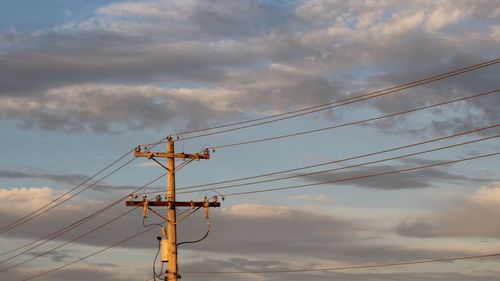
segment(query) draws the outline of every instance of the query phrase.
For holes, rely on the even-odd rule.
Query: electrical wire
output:
[[[500,124],[495,124],[489,126],[478,128],[457,133],[441,137],[430,139],[423,141],[401,146],[355,156],[345,158],[311,165],[303,166],[296,168],[267,173],[251,176],[227,180],[189,186],[177,188],[177,190],[188,190],[197,188],[202,187],[218,185],[264,177],[273,176],[281,174],[303,170],[327,165],[336,164],[347,161],[368,157],[413,147],[440,141],[461,136],[495,128],[499,127]],[[157,190],[141,193],[142,194],[148,194],[161,192]],[[193,192],[204,191],[213,190],[211,189],[198,189]],[[180,192],[181,195],[184,192]]]
[[[455,163],[469,160],[481,158],[495,155],[500,154],[500,153],[494,153],[485,155],[481,155],[473,157],[457,160],[424,166],[411,168],[409,169],[405,169],[378,174],[374,174],[366,176],[360,177],[356,177],[356,179],[383,175],[390,174],[398,172],[404,172],[431,167],[453,163]],[[192,243],[196,243],[201,241],[207,237],[210,231],[210,223],[209,227],[205,235],[200,239],[193,241],[189,241],[178,243],[178,246],[183,244]],[[234,194],[226,194],[229,196],[240,195],[245,193],[237,193],[239,194],[232,193]],[[262,190],[260,191],[254,191],[250,193],[264,192]],[[188,216],[198,210],[198,208],[191,212]],[[316,183],[312,185],[324,184],[328,182],[321,183]],[[338,181],[352,180],[353,178],[349,179],[344,179]],[[295,187],[289,187],[290,188],[298,188],[297,186]],[[422,262],[414,262],[417,263],[424,263]],[[332,180],[327,183],[333,182]],[[284,188],[280,188],[281,191]],[[266,190],[267,192],[272,190]],[[30,280],[29,278],[24,280]],[[247,192],[244,194],[249,194]],[[67,244],[70,242],[66,243]],[[191,272],[194,273],[196,272]]]
[[[353,165],[330,169],[301,174],[295,174],[283,177],[250,182],[246,183],[236,184],[219,187],[217,187],[217,190],[232,188],[251,185],[271,182],[300,177],[315,175],[324,173],[354,168],[373,164],[385,162],[418,155],[425,154],[438,151],[456,147],[475,143],[488,140],[494,139],[500,137],[500,134],[492,136],[469,141],[426,150],[398,156],[381,159]],[[201,189],[190,191],[178,192],[182,194],[200,192],[211,190],[214,188],[209,188],[205,189]],[[337,163],[342,161],[338,160]]]
[[[198,243],[202,241],[207,238],[211,230],[211,225],[209,219],[206,219],[207,223],[207,230],[205,234],[200,239],[189,241],[185,241],[178,243],[177,242],[177,246],[179,246],[185,244],[191,244]]]
[[[111,204],[90,215],[83,218],[67,226],[60,229],[55,232],[43,237],[28,243],[16,248],[10,250],[2,254],[6,254],[11,253],[16,251],[30,246],[44,240],[43,242],[24,250],[20,252],[15,255],[1,261],[0,263],[4,263],[9,261],[28,252],[45,244],[62,235],[67,232],[92,219],[108,210],[116,205],[120,202],[116,202],[118,203]]]
[[[43,242],[35,246],[29,248],[7,259],[0,262],[1,263],[8,261],[12,259],[36,248],[51,241],[56,238],[69,231],[94,218],[110,209],[120,203],[124,200],[128,198],[128,196],[123,197],[93,213],[79,220],[50,234],[21,246],[10,250],[1,254],[2,255],[8,254],[30,246],[35,244],[43,240]],[[136,189],[132,193],[139,191],[154,183],[167,174],[163,172],[163,174],[153,179],[144,185]]]
[[[50,273],[55,272],[62,269],[79,262],[102,253],[106,251],[119,245],[129,241],[137,237],[154,229],[156,228],[152,227],[139,232],[131,236],[110,245],[97,251],[83,257],[81,257],[71,262],[55,267],[51,269],[34,275],[21,280],[21,281],[25,281],[32,280]]]
[[[129,196],[126,196],[106,206],[100,210],[74,223],[51,234],[37,240],[11,250],[2,254],[2,255],[7,254],[34,244],[42,240],[46,239],[45,241],[35,246],[25,250],[11,257],[0,262],[3,263],[30,251],[42,245],[47,243],[52,240],[67,232],[97,216],[97,215],[101,214],[125,200]],[[134,191],[135,192],[145,188],[166,175],[164,173]],[[95,231],[104,226],[102,226],[94,229],[82,235],[78,239],[83,237]],[[34,259],[38,257],[37,256],[22,263],[23,264]],[[190,210],[189,209],[179,213],[182,215],[186,212]],[[126,214],[122,214],[122,215],[111,220],[113,221]],[[4,269],[7,270],[11,268],[17,267],[17,265]],[[42,254],[44,255],[56,249],[51,250]],[[69,242],[57,248],[59,248],[72,242]],[[145,223],[143,218],[143,226],[146,227]],[[152,224],[147,226],[156,225],[162,225],[160,224]],[[133,210],[131,210],[126,213],[127,214]],[[0,270],[1,273],[5,270]],[[186,217],[190,215],[189,213]],[[182,218],[179,222],[183,220]]]
[[[498,137],[499,135],[495,135],[497,136],[488,137],[476,140],[474,140],[463,143],[451,145],[445,147],[428,150],[414,153],[395,157],[390,158],[381,160],[374,161],[366,163],[359,164],[352,166],[343,167],[335,169],[317,172],[307,174],[292,176],[291,177],[293,177],[308,175],[317,174],[325,172],[330,171],[345,169],[354,167],[358,167],[362,165],[377,163],[384,161],[392,160],[397,159],[404,157],[412,156],[433,151],[435,151],[446,148],[455,147],[460,145],[474,143],[476,142],[494,138]],[[180,222],[199,209],[199,206],[198,208],[194,210],[189,214],[183,218],[182,218],[177,222]],[[275,179],[257,182],[253,182],[255,183],[259,183],[271,181],[285,179],[283,178],[278,178],[280,179]],[[155,224],[145,225],[143,219],[143,224],[146,228],[147,227],[154,225],[161,225],[159,224]],[[208,234],[208,231],[205,236],[200,241],[204,239]],[[199,240],[197,240],[193,242],[193,243],[197,241]],[[248,184],[244,184],[242,185],[246,185]],[[287,177],[285,178],[291,178]],[[226,188],[228,187],[223,187]]]
[[[198,208],[191,212],[191,213],[184,216],[183,215],[188,212],[192,210],[191,209],[187,209],[176,214],[177,217],[182,216],[181,219],[175,221],[177,222],[173,224],[177,224],[181,222],[186,218],[196,211],[202,207],[198,207]],[[161,218],[165,221],[167,222],[171,222],[167,218],[162,215],[151,208],[149,206],[148,209]],[[145,225],[145,219],[143,216],[143,226],[145,227],[155,225],[159,226],[160,224],[155,223],[147,225]]]
[[[336,267],[314,268],[291,269],[287,270],[277,270],[255,271],[186,271],[182,274],[267,274],[290,273],[311,272],[332,271],[355,270],[362,269],[379,268],[421,264],[438,263],[453,261],[479,259],[496,257],[500,257],[500,253],[493,253],[491,254],[487,254],[470,256],[466,256],[446,258],[442,258],[419,260],[400,262],[384,263],[372,264],[349,266]]]
[[[175,172],[177,172],[181,170],[183,168],[189,164],[193,161],[194,161],[194,159],[190,159],[186,161],[181,164],[175,168]]]
[[[499,62],[497,58],[497,60],[493,60],[488,62],[483,63],[482,67],[481,64],[475,66],[477,68],[475,68],[471,70],[464,70],[468,68],[462,69],[463,70],[459,70],[455,71],[459,74],[453,74],[456,75],[477,69],[488,66],[489,65],[495,64]],[[8,230],[13,229],[8,227],[11,227],[11,225],[4,227],[2,230],[8,231]],[[6,228],[10,228],[9,229],[6,230],[4,229]],[[14,222],[15,225],[18,222]],[[23,220],[23,218],[22,218],[19,220]],[[474,67],[472,66],[471,66],[470,68]],[[450,77],[452,76],[448,76],[446,77]],[[162,142],[159,142],[156,144],[160,143]],[[24,223],[23,221],[21,224]],[[17,224],[16,226],[13,227],[17,227]],[[450,74],[449,74],[447,75],[452,75]],[[445,79],[443,78],[442,78],[440,79]],[[488,63],[490,64],[487,64]],[[459,72],[461,73],[458,73]]]
[[[153,277],[155,281],[157,277],[158,278],[162,278],[161,277],[163,270],[163,261],[160,271],[160,275],[156,274],[156,270],[155,265],[156,267],[156,261],[160,251],[161,243],[161,237],[158,237],[158,242],[159,242],[158,246],[158,250],[155,256],[153,263]],[[145,217],[143,217],[143,227],[158,226],[163,226],[163,224],[161,223],[154,223],[146,225],[145,222]],[[148,207],[149,210],[161,217],[164,221],[168,222],[168,219],[162,216],[158,213],[152,209]],[[179,213],[179,215],[182,215],[188,211],[190,210],[188,209]],[[178,223],[177,221],[176,224]]]
[[[392,90],[401,90],[400,88],[410,86],[421,85],[421,83],[428,83],[436,80],[433,79],[443,79],[492,65],[500,62],[500,59],[495,59],[489,61],[452,71],[401,85],[370,93],[335,102],[297,110],[271,116],[249,120],[208,128],[187,132],[176,133],[179,134],[184,134],[226,127],[246,123],[287,115],[321,107],[349,100],[353,100],[365,96],[369,96],[374,94]],[[11,224],[8,225],[1,229],[0,228],[0,233],[3,233],[12,229],[33,219],[35,217],[29,218],[29,217],[39,211],[48,206],[52,203],[58,200],[92,179],[103,172],[107,169],[121,160],[131,152],[134,150],[131,150],[122,156],[117,160],[113,162],[97,173],[93,176],[71,189],[64,193],[59,197],[55,199],[51,202],[37,210],[36,210]],[[149,144],[147,150],[149,150],[158,144],[163,143],[166,138],[164,138],[155,143]],[[94,185],[105,178],[103,178],[92,185]],[[34,217],[40,216],[38,214]]]
[[[1,261],[0,262],[1,263],[8,261],[37,247],[38,247],[52,240],[74,228],[90,220],[126,199],[129,196],[125,196],[116,201],[93,213],[73,223],[68,226],[62,228],[55,232],[36,240],[2,253],[0,253],[0,256],[2,256],[32,245],[44,239],[48,239],[41,243],[5,260]],[[145,188],[158,180],[167,174],[165,173],[137,189],[132,192],[133,193]],[[166,139],[167,138],[163,138],[155,143],[147,149],[149,150]],[[123,164],[122,166],[106,176],[106,177],[115,172],[124,166]],[[133,152],[135,150],[132,150],[127,153]],[[130,161],[125,164],[126,165],[132,161]],[[58,205],[51,207],[52,209]],[[104,179],[103,177],[99,182]],[[121,156],[123,157],[127,155]],[[66,199],[68,200],[72,198]],[[108,165],[111,166],[112,164]],[[43,209],[43,207],[40,208]]]
[[[184,242],[179,243],[179,245],[189,243],[194,243],[199,242],[206,238],[207,237],[210,230],[210,228],[209,228],[206,234],[199,240]],[[476,159],[483,156],[476,156],[478,157],[473,157],[465,159],[452,161],[454,162],[463,161],[472,159]],[[424,166],[426,167],[447,164],[451,162],[444,162],[446,163],[442,163],[430,165]],[[180,222],[181,221],[199,209],[198,207],[197,209],[192,211],[192,212],[178,222]],[[424,167],[418,167],[414,168],[410,168],[412,170],[424,168]],[[384,174],[388,174],[386,173],[382,173],[380,174],[371,175],[369,176],[374,176]],[[479,140],[474,140],[466,143],[471,143]],[[489,138],[483,138],[486,139],[490,139],[494,137],[487,137]],[[451,146],[456,146],[460,144],[455,144],[457,145],[453,145]],[[342,179],[342,181],[348,180],[346,179]],[[405,171],[410,170],[410,169],[405,169]],[[230,195],[236,195],[234,194],[227,194]],[[433,149],[434,152],[437,149]],[[400,172],[404,170],[402,170],[397,171]],[[394,171],[393,172],[389,172],[389,173],[393,173]],[[495,136],[495,137],[499,137],[497,136],[499,135]],[[416,154],[415,152],[413,155]],[[315,185],[318,184],[317,182]],[[381,160],[377,161],[378,162]]]
[[[360,95],[351,98],[311,107],[265,117],[216,126],[214,127],[201,129],[175,133],[178,135],[210,130],[259,121],[309,110],[319,108],[337,103],[360,98],[366,96],[370,96],[379,93],[390,91],[401,90],[400,88],[413,87],[438,80],[447,78],[475,70],[499,63],[500,62],[500,58],[499,58],[451,71],[426,78],[403,84],[393,87],[378,91]],[[72,188],[59,197],[42,207],[6,226],[0,229],[0,233],[3,233],[12,229],[33,219],[28,219],[29,217],[58,200],[92,179],[122,159],[131,152],[134,150],[131,150],[109,165],[80,184]],[[148,145],[148,150],[160,143],[163,143],[166,138],[164,138],[159,141]],[[197,137],[201,137],[204,135],[199,135]],[[222,133],[222,131],[217,133]]]
[[[438,163],[422,166],[410,168],[375,174],[373,174],[345,179],[308,184],[298,186],[294,186],[276,189],[258,190],[229,194],[225,196],[233,196],[246,195],[263,192],[267,192],[281,190],[303,187],[324,184],[342,181],[354,180],[367,178],[390,174],[393,174],[411,171],[433,167],[440,166],[482,158],[494,156],[500,154],[500,152],[485,154],[467,158]],[[51,269],[24,279],[20,281],[28,281],[59,270],[81,261],[84,260],[108,250],[132,239],[155,228],[149,228],[120,241],[110,245],[100,250],[86,256],[60,266]],[[498,256],[499,254],[494,254],[490,255],[483,255],[482,257],[494,256]],[[196,273],[194,272],[184,272],[187,273]]]
[[[0,234],[8,231],[18,226],[19,225],[24,223],[28,218],[37,213],[48,206],[64,197],[73,191],[95,178],[106,170],[114,165],[123,159],[130,154],[134,150],[130,150],[125,154],[121,156],[116,160],[109,164],[104,168],[99,171],[90,177],[79,184],[71,188],[54,199],[35,210],[13,222],[5,226],[0,229]]]
[[[162,224],[158,223],[154,223],[146,224],[145,221],[146,217],[143,217],[142,222],[143,227],[145,228],[153,226],[162,226]]]
[[[25,220],[23,222],[16,225],[5,230],[4,232],[8,231],[13,229],[42,215],[46,213],[64,203],[69,200],[70,200],[83,192],[94,186],[99,182],[112,175],[135,160],[137,158],[133,158],[120,166],[105,176],[101,178],[101,179],[71,195],[70,196],[63,199],[54,205],[51,206],[42,210],[36,214]]]
[[[177,224],[183,221],[193,214],[201,208],[202,207],[197,207],[186,215],[182,216],[179,220],[177,220],[176,224]],[[186,211],[190,210],[191,209],[187,209]],[[178,215],[181,216],[181,215],[182,214]]]
[[[105,179],[118,171],[132,162],[138,158],[134,158],[105,176],[90,185],[86,187],[82,190],[65,199],[57,204],[45,209],[52,204],[56,202],[96,177],[103,172],[117,163],[123,159],[128,155],[134,151],[134,149],[128,151],[116,160],[109,164],[98,172],[81,183],[70,189],[41,207],[35,210],[12,223],[0,229],[0,234],[4,233],[32,220],[37,217],[43,214],[65,202],[73,198],[84,191],[94,186]],[[152,144],[147,150],[148,151],[157,145],[164,142],[167,138],[166,136],[158,141]]]
[[[335,129],[348,126],[355,125],[363,123],[406,114],[423,110],[440,106],[456,102],[484,96],[499,92],[500,88],[495,90],[486,92],[473,95],[452,100],[435,104],[412,109],[399,112],[395,113],[388,114],[366,119],[351,122],[310,130],[294,133],[271,137],[263,138],[240,142],[228,144],[221,145],[213,147],[213,149],[218,149],[231,147],[252,144],[280,139],[302,135]]]
[[[51,253],[58,249],[59,249],[84,237],[102,228],[123,217],[127,215],[136,209],[138,208],[136,207],[135,207],[123,213],[118,216],[114,217],[106,222],[88,231],[81,234],[76,237],[61,244],[51,249],[41,253],[37,254],[32,257],[28,259],[5,268],[0,269],[0,272],[4,272],[22,265],[41,257]]]
[[[153,229],[155,229],[155,227],[150,227],[131,236],[108,246],[100,250],[88,255],[84,257],[82,257],[73,261],[62,265],[43,272],[29,277],[22,280],[23,281],[25,281],[32,280],[50,273],[57,271],[74,264],[84,260],[108,250],[117,246],[133,239]],[[161,226],[164,223],[160,223]],[[135,209],[138,207],[134,208]]]
[[[155,267],[158,256],[160,252],[161,244],[161,240],[158,240],[158,247],[157,252],[153,261],[153,267],[152,265],[153,275],[153,280],[156,281],[156,278],[161,278],[161,276],[163,272],[163,261],[161,264],[160,274],[158,274],[156,273],[156,269]]]
[[[183,140],[223,133],[270,123],[300,116],[332,108],[327,106],[359,99],[366,97],[373,96],[374,97],[391,93],[418,86],[439,80],[445,79],[496,64],[500,62],[500,58],[496,58],[488,61],[439,74],[422,79],[406,83],[380,90],[363,94],[348,98],[336,101],[300,109],[263,117],[226,124],[210,127],[188,131],[184,131],[173,134],[176,135],[189,134],[193,133],[229,127],[244,124],[260,121],[307,111],[307,112],[265,122],[240,127],[207,134],[203,134],[190,137],[184,137]],[[143,146],[148,146],[152,144],[146,144]],[[319,109],[311,112],[314,109]]]
[[[321,185],[328,184],[358,180],[375,177],[387,175],[407,172],[440,166],[448,165],[456,163],[468,161],[495,156],[500,154],[500,152],[496,152],[494,153],[484,154],[466,158],[437,163],[421,166],[410,168],[395,170],[387,172],[377,173],[354,177],[333,180],[317,182],[308,184],[304,184],[277,188],[264,189],[241,192],[231,193],[225,194],[226,197],[233,196],[237,196],[268,192],[287,190]]]
[[[158,250],[155,256],[153,263],[153,279],[156,281],[156,278],[161,278],[161,277],[163,270],[163,261],[160,271],[160,275],[156,274],[156,269],[155,267],[157,258],[159,254],[160,250],[161,242],[160,238],[157,240],[159,241]],[[181,216],[184,216],[177,220],[175,224],[177,224],[181,222],[198,210],[202,207],[198,207],[190,212],[189,214],[185,215],[190,209],[185,209],[187,210],[182,211],[177,215]],[[143,218],[143,226],[146,227],[152,226],[154,225],[158,226],[162,226],[162,224],[150,224],[146,226],[144,222],[144,216]],[[161,217],[166,221],[168,221],[169,220],[165,218],[150,208],[148,208],[156,214]],[[204,239],[208,236],[208,231],[207,233],[200,241]],[[182,243],[178,243],[177,245],[183,244],[186,243],[192,243],[190,242],[184,242]],[[196,242],[191,242],[194,243]]]

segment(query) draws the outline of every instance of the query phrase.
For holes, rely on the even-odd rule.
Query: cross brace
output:
[[[204,202],[182,201],[171,202],[167,201],[147,201],[147,205],[153,207],[161,206],[162,207],[192,207],[190,208],[199,207],[220,207],[220,202]],[[146,201],[126,201],[126,206],[144,206],[145,202]]]
[[[181,153],[159,152],[151,152],[141,151],[141,149],[139,146],[135,148],[134,155],[136,157],[146,157],[150,159],[154,157],[159,158],[170,158],[191,159],[197,160],[204,159],[210,159],[209,149],[204,149],[203,153],[187,154],[189,153]]]

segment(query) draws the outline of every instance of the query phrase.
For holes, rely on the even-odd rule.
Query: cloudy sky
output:
[[[497,0],[465,1],[228,1],[0,0],[0,226],[4,228],[73,188],[77,196],[0,235],[0,280],[145,280],[152,277],[151,268],[156,251],[158,228],[92,257],[34,279],[36,275],[83,258],[144,230],[141,211],[128,208],[121,202],[92,219],[35,248],[44,238],[133,192],[153,196],[166,187],[164,178],[142,187],[165,172],[162,167],[147,159],[135,159],[130,153],[95,179],[125,165],[115,173],[87,189],[93,181],[78,185],[138,145],[151,143],[175,133],[177,151],[195,152],[214,147],[210,160],[194,161],[177,173],[177,188],[191,188],[178,195],[180,200],[198,200],[204,196],[226,195],[221,208],[210,212],[212,231],[204,242],[179,246],[180,272],[184,280],[407,280],[496,280],[500,274],[496,258],[362,270],[263,274],[216,274],[212,272],[264,271],[347,266],[500,253],[500,209],[499,146],[500,94],[500,63],[408,89],[283,120],[213,135],[199,136],[218,130],[177,133],[266,117],[346,99],[500,58],[500,6]],[[200,210],[179,223],[179,241],[196,240],[206,232],[207,224]],[[244,142],[291,134],[295,136],[249,143]],[[271,189],[278,191],[243,194],[238,193]],[[145,223],[160,222],[152,214]],[[84,236],[107,221],[111,223]],[[163,144],[152,149],[164,151]]]

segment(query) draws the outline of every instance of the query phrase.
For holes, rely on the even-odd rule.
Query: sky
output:
[[[200,200],[205,196],[224,197],[221,208],[210,210],[209,222],[200,210],[179,222],[178,241],[196,240],[204,235],[210,222],[211,231],[203,242],[179,246],[179,266],[182,280],[365,280],[404,281],[429,280],[498,280],[498,259],[492,258],[370,269],[285,273],[214,273],[328,268],[500,253],[500,195],[498,126],[500,118],[499,63],[411,88],[283,120],[275,120],[274,115],[331,103],[500,58],[500,7],[497,1],[317,1],[216,1],[0,0],[0,227],[4,227],[60,197],[69,200],[0,235],[0,279],[5,280],[146,280],[152,277],[152,266],[157,248],[158,227],[92,257],[84,258],[144,230],[141,210],[128,208],[119,199],[135,191],[139,198],[145,193],[151,198],[165,190],[165,177],[141,188],[165,172],[161,166],[145,158],[134,158],[130,151],[137,145],[153,143],[173,134],[177,152],[194,153],[210,148],[211,159],[191,162],[176,173],[177,188],[192,188],[178,194],[178,200]],[[9,252],[53,233],[118,200],[116,206],[37,247]],[[183,133],[210,127],[267,117],[274,122],[203,136],[217,130]],[[95,178],[107,178],[91,186],[84,181],[122,156],[126,156]],[[162,221],[151,214],[145,221],[146,225]],[[294,135],[271,140],[244,143],[283,135]],[[235,193],[272,189],[282,190],[244,194]],[[165,151],[163,142],[151,151]],[[446,165],[440,163],[468,159]]]

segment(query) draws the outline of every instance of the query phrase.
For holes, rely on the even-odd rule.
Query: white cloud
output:
[[[483,188],[482,188],[472,195],[469,200],[468,200],[470,204],[475,204],[483,206],[489,208],[494,208],[498,206],[500,206],[500,181],[499,183],[495,183]]]
[[[327,202],[332,200],[331,196],[324,194],[320,194],[313,196],[305,194],[306,195],[301,195],[293,197],[293,199],[306,201],[319,202]]]
[[[32,211],[50,202],[54,195],[54,190],[48,187],[35,188],[34,186],[29,188],[0,188],[0,212],[13,215],[21,215],[27,212]]]
[[[456,7],[455,8],[449,7],[438,7],[431,13],[425,25],[429,31],[437,31],[442,28],[446,26],[454,23],[458,21],[464,17],[466,12]]]
[[[387,24],[382,28],[382,32],[386,34],[386,36],[397,36],[415,29],[422,23],[424,19],[424,15],[425,15],[423,11],[419,11],[415,13],[410,15],[397,15]]]
[[[157,163],[153,162],[142,162],[144,163],[140,163],[136,165],[137,167],[144,168],[157,168],[160,166]]]
[[[500,211],[500,184],[497,183],[481,188],[468,198],[454,205],[456,206],[436,212],[429,216],[415,221],[407,222],[402,223],[399,227],[399,233],[406,236],[427,237],[483,237],[500,238],[500,228],[497,222],[498,220],[497,216]]]
[[[222,209],[222,213],[230,216],[243,217],[261,217],[270,218],[275,217],[290,216],[290,208],[283,206],[266,206],[254,204],[238,204],[240,205],[235,205],[231,207]]]
[[[88,129],[98,132],[119,131],[125,128],[163,128],[166,120],[174,120],[178,124],[185,121],[184,125],[193,127],[206,125],[210,120],[229,118],[239,113],[235,109],[229,107],[227,103],[233,103],[237,98],[227,91],[223,90],[187,89],[173,89],[144,85],[134,86],[95,84],[81,84],[48,90],[45,94],[21,98],[11,97],[0,97],[0,119],[22,120],[22,125],[29,127],[33,126],[45,129],[76,131],[83,129]]]

